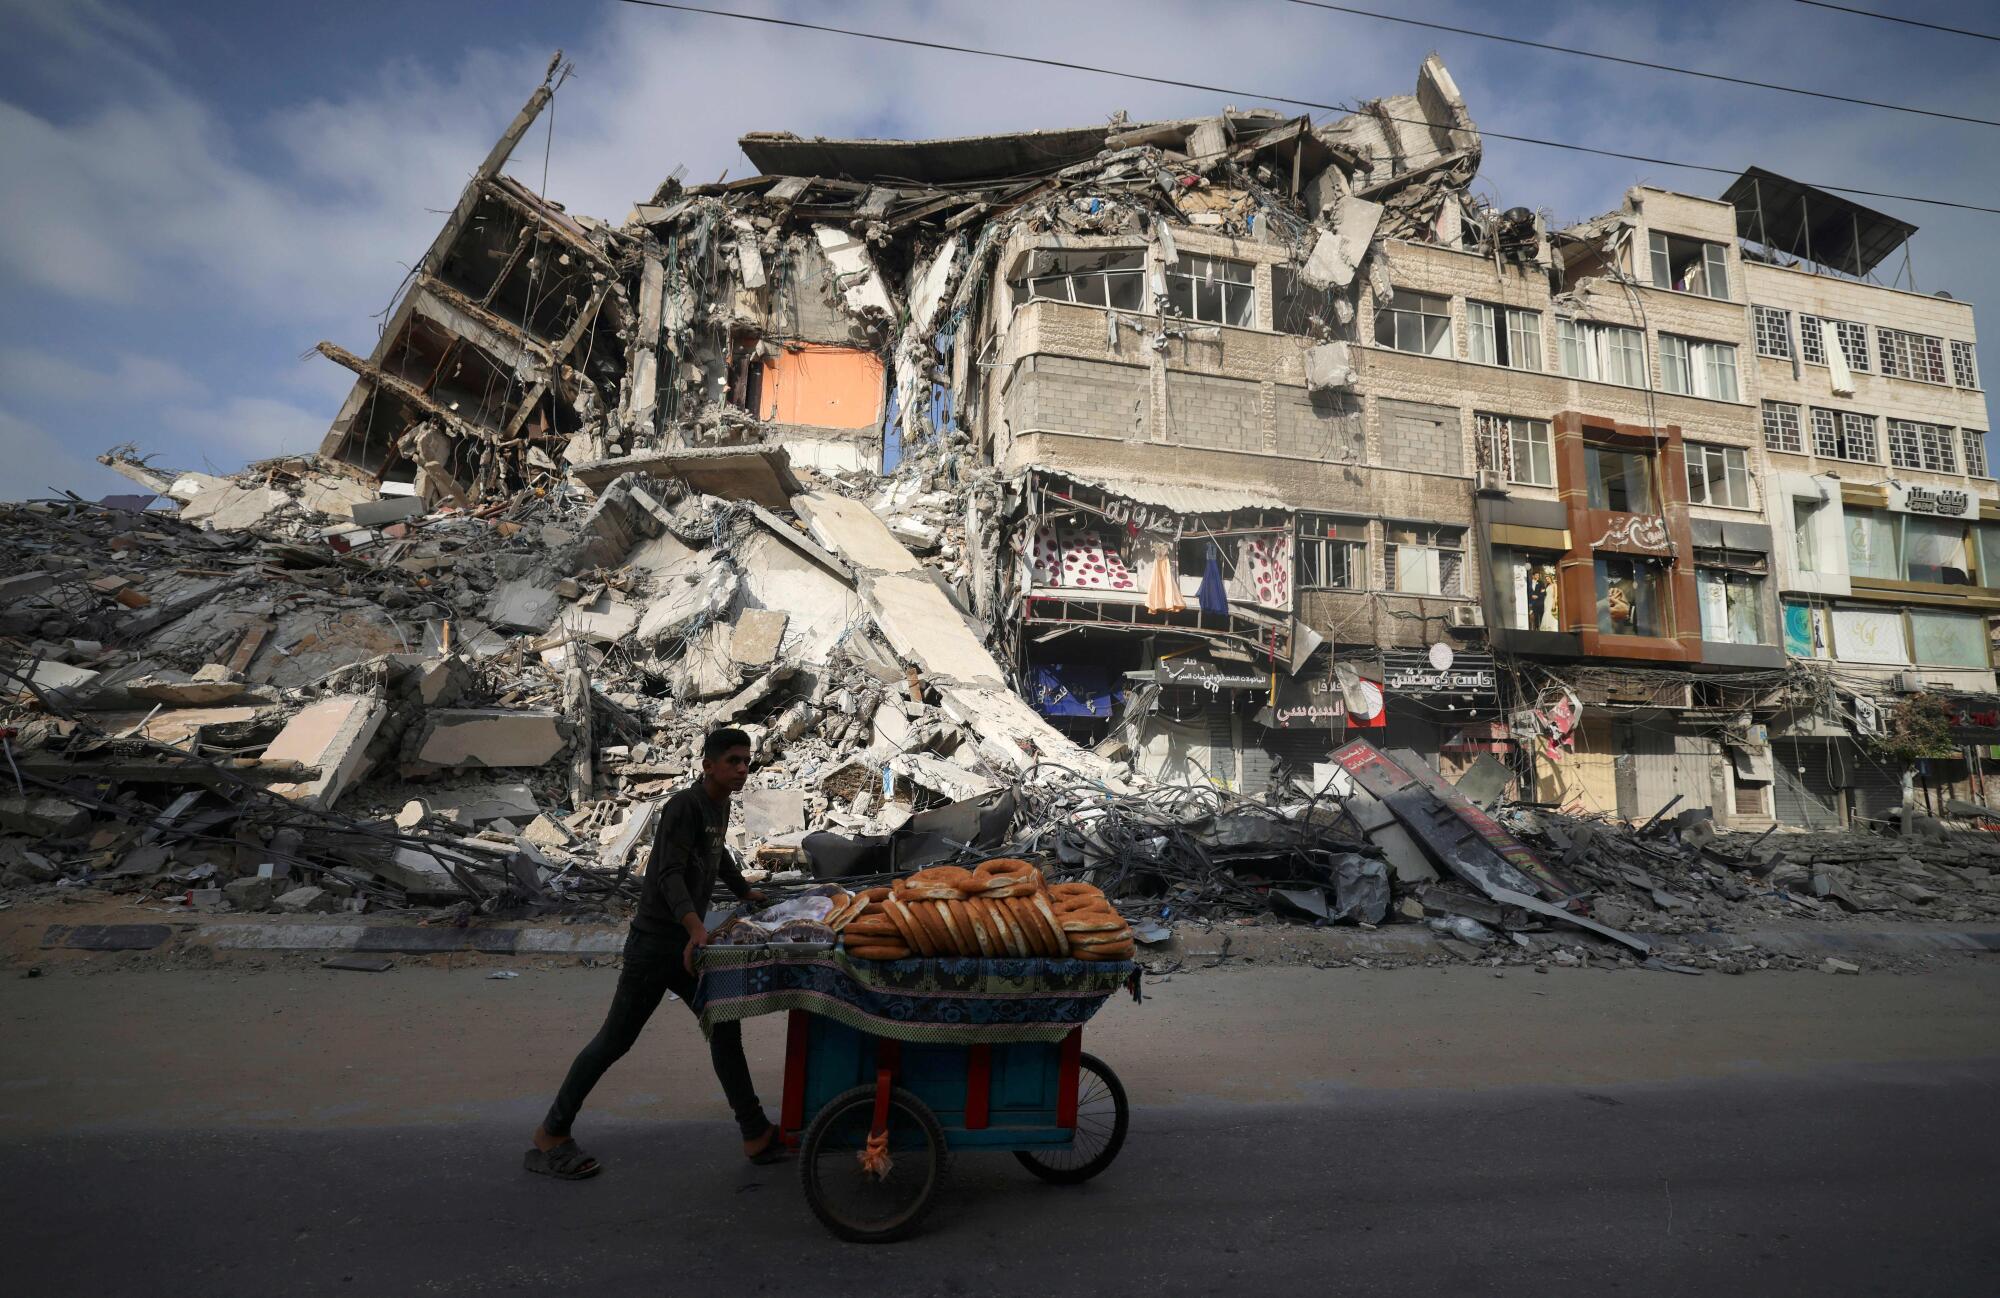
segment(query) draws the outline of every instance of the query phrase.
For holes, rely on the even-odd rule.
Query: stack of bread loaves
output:
[[[948,866],[922,870],[887,887],[854,894],[827,920],[851,956],[877,961],[912,957],[1069,958],[1090,961],[1121,961],[1133,957],[1134,939],[1122,918],[1098,889],[1082,882],[1046,886],[1038,869],[1026,861],[995,858],[971,870]]]

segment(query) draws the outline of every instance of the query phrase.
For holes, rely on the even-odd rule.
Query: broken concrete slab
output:
[[[899,778],[954,802],[978,798],[1001,787],[998,783],[955,763],[926,753],[903,752],[890,759],[888,766]]]
[[[180,516],[183,521],[201,524],[215,531],[240,531],[255,528],[274,512],[291,504],[291,496],[273,488],[240,486],[221,478],[215,485],[207,486],[181,507]]]
[[[814,540],[858,570],[889,573],[910,572],[920,567],[920,561],[898,542],[883,523],[860,501],[823,493],[794,498],[790,506],[805,521]]]
[[[729,651],[731,656],[738,664],[753,668],[767,666],[775,659],[781,647],[788,619],[786,612],[768,609],[746,609],[737,616]]]
[[[404,746],[406,765],[442,769],[460,767],[536,767],[553,760],[566,746],[558,712],[550,709],[434,709],[413,726]]]
[[[83,832],[91,822],[91,811],[81,804],[53,795],[10,793],[0,797],[0,827],[40,839],[59,839]]]
[[[274,882],[270,879],[253,876],[230,881],[223,888],[224,898],[237,910],[248,912],[261,912],[269,908],[275,898]]]
[[[633,634],[640,643],[648,646],[678,638],[705,621],[720,617],[735,598],[739,579],[734,569],[717,565],[694,577],[667,581],[648,606]]]
[[[593,644],[613,644],[634,633],[642,620],[640,610],[632,605],[607,595],[599,598],[587,607],[573,606],[563,611],[560,623],[563,632],[573,639]]]
[[[427,793],[415,802],[425,813],[471,827],[478,827],[502,819],[522,821],[531,820],[542,813],[535,794],[529,785],[496,783],[442,792]]]
[[[560,598],[552,586],[525,579],[517,579],[502,583],[494,589],[483,611],[483,618],[493,626],[509,630],[533,633],[543,632],[555,618],[561,604]]]
[[[308,885],[295,888],[275,898],[272,905],[279,911],[294,914],[317,913],[330,913],[338,909],[339,900],[332,892],[317,886]]]
[[[151,673],[122,682],[122,689],[129,696],[174,707],[205,707],[229,702],[249,692],[250,687],[242,681],[220,680],[197,680],[181,672],[161,671]]]
[[[272,792],[323,810],[330,809],[367,764],[367,747],[387,716],[386,704],[370,696],[346,695],[325,699],[306,708],[293,718],[266,748],[263,757],[266,762],[294,762],[319,771],[307,781],[272,785]]]
[[[778,836],[805,829],[804,796],[802,790],[770,789],[747,789],[737,796],[743,810],[743,827],[746,841],[752,844],[766,842]]]
[[[399,888],[413,901],[432,902],[449,901],[464,895],[464,888],[439,858],[437,852],[418,847],[398,846],[388,861],[374,863],[369,868],[377,876]]]
[[[764,445],[744,447],[708,447],[655,451],[611,458],[573,466],[571,477],[592,491],[600,491],[627,473],[686,482],[689,487],[704,494],[730,500],[748,500],[771,509],[784,509],[802,487],[791,472],[789,457],[782,446]]]
[[[365,527],[376,527],[421,516],[427,512],[427,506],[419,496],[392,496],[353,503],[350,509],[350,516],[355,524]]]

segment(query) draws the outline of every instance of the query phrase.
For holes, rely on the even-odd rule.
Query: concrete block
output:
[[[562,614],[562,627],[571,635],[586,642],[602,644],[614,643],[634,633],[640,625],[641,617],[639,610],[629,604],[606,596],[599,599],[589,608],[572,607]]]
[[[146,674],[123,684],[126,693],[134,697],[175,707],[204,707],[228,702],[248,692],[249,687],[242,681],[193,679],[181,672],[161,671]]]
[[[764,667],[773,662],[778,654],[789,619],[785,612],[767,609],[745,609],[737,618],[729,652],[734,661],[748,667]]]
[[[701,619],[719,617],[734,599],[739,580],[735,571],[717,564],[696,578],[666,581],[641,618],[635,633],[641,644],[651,645],[680,636]]]
[[[60,797],[32,794],[26,795],[10,794],[0,797],[0,827],[39,838],[61,838],[82,832],[91,821],[88,808]]]
[[[388,862],[377,863],[370,867],[377,876],[401,889],[413,900],[449,900],[463,895],[463,889],[449,871],[432,852],[421,848],[398,847]]]
[[[275,898],[273,905],[280,911],[293,914],[314,913],[330,913],[338,908],[338,899],[326,889],[308,885],[293,889]]]
[[[491,767],[536,767],[553,760],[566,746],[558,712],[547,709],[437,709],[425,715],[404,750],[409,761],[419,766],[442,768],[468,766]]]
[[[237,910],[248,912],[261,912],[269,908],[274,900],[275,890],[272,879],[253,876],[234,880],[224,886],[222,890],[226,900]]]
[[[802,790],[748,789],[737,795],[743,809],[743,821],[746,838],[753,844],[767,841],[777,836],[802,830],[805,826]]]
[[[528,580],[519,579],[503,583],[494,589],[484,610],[484,617],[493,626],[516,631],[538,633],[546,630],[557,614],[560,599],[552,588]]]
[[[351,506],[351,517],[356,524],[369,527],[380,526],[419,516],[426,512],[424,501],[418,496],[401,496],[357,502]]]
[[[265,761],[289,761],[317,769],[318,774],[304,781],[272,785],[273,793],[322,809],[332,808],[348,785],[363,773],[367,748],[387,715],[386,705],[370,696],[346,695],[325,699],[306,708],[293,718],[263,752]]]

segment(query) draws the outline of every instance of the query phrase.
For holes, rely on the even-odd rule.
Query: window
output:
[[[1449,302],[1445,298],[1403,290],[1396,290],[1389,307],[1378,310],[1376,318],[1376,342],[1380,345],[1402,351],[1449,358],[1453,355]]]
[[[1669,392],[1735,402],[1738,393],[1736,351],[1734,345],[1700,341],[1672,335],[1661,335],[1662,387]]]
[[[1588,480],[1588,504],[1590,508],[1618,512],[1651,514],[1659,512],[1651,482],[1651,462],[1648,454],[1589,445],[1586,449]]]
[[[1882,360],[1882,373],[1888,376],[1941,384],[1946,382],[1941,338],[1887,329],[1878,330]]]
[[[1982,478],[1991,476],[1985,445],[1987,435],[1984,431],[1965,428],[1960,430],[1967,474]]]
[[[1972,535],[1965,521],[1908,515],[1899,515],[1902,531],[1903,579],[1914,582],[1957,585],[1972,585]]]
[[[1884,511],[1848,508],[1845,512],[1848,568],[1851,577],[1899,580],[1903,577],[1898,552],[1896,530],[1893,519]]]
[[[1388,588],[1397,592],[1436,595],[1459,595],[1463,593],[1464,534],[1462,530],[1421,524],[1389,523],[1387,533],[1388,544],[1385,554],[1385,572]]]
[[[1746,452],[1741,448],[1689,443],[1685,448],[1689,496],[1690,503],[1747,509],[1752,507]]]
[[[1031,254],[1034,273],[1026,282],[1029,299],[1049,300],[1135,311],[1145,309],[1144,254],[1141,250],[1040,250]]]
[[[1844,359],[1851,371],[1866,372],[1871,370],[1866,326],[1857,322],[1825,319],[1801,313],[1800,318],[1800,356],[1805,363],[1827,366],[1824,326],[1831,325]]]
[[[1869,463],[1879,463],[1877,448],[1875,416],[1817,408],[1811,410],[1813,437],[1813,455]]]
[[[1952,429],[1945,426],[1890,418],[1888,422],[1888,438],[1891,464],[1897,467],[1955,474],[1958,470]]]
[[[1493,571],[1489,585],[1501,626],[1516,630],[1553,632],[1561,630],[1559,569],[1560,553],[1548,551],[1496,547],[1493,552]]]
[[[1989,666],[1987,620],[1983,615],[1954,613],[1912,608],[1908,610],[1912,656],[1916,664],[1985,669]]]
[[[1562,320],[1559,329],[1563,373],[1570,377],[1637,387],[1648,386],[1644,338],[1638,329],[1573,320]]]
[[[1329,589],[1362,590],[1367,588],[1367,523],[1318,515],[1300,515],[1298,522],[1298,586],[1302,589]]]
[[[1252,267],[1248,263],[1183,253],[1177,264],[1167,271],[1169,306],[1181,316],[1198,322],[1255,328],[1256,318]]]
[[[1792,354],[1790,331],[1790,313],[1780,309],[1753,305],[1753,321],[1758,355],[1790,360]]]
[[[1550,426],[1544,421],[1481,413],[1476,413],[1475,420],[1478,467],[1502,472],[1509,482],[1547,487],[1554,485]]]
[[[1652,230],[1649,235],[1653,285],[1720,299],[1728,299],[1726,250],[1722,245]]]
[[[1698,548],[1695,555],[1698,604],[1700,611],[1702,637],[1704,641],[1752,645],[1766,643],[1762,629],[1762,602],[1767,564],[1764,556],[1748,552]]]
[[[1800,421],[1800,407],[1794,404],[1765,401],[1762,405],[1762,423],[1767,450],[1802,453],[1804,449]]]
[[[1820,521],[1828,507],[1828,502],[1816,497],[1795,497],[1791,500],[1794,552],[1799,572],[1812,573],[1821,571],[1819,540]]]
[[[1599,631],[1607,634],[1641,636],[1664,636],[1670,634],[1666,619],[1667,599],[1666,566],[1658,561],[1626,556],[1601,556],[1596,559],[1595,570]]]
[[[1978,584],[1989,589],[2000,588],[2000,524],[1979,524],[1975,530],[1977,546]]]
[[[1978,377],[1975,345],[1969,342],[1954,340],[1950,344],[1955,384],[1962,388],[1977,390],[1980,386]]]
[[[1541,316],[1539,312],[1491,305],[1470,300],[1467,304],[1469,360],[1526,370],[1541,371]]]

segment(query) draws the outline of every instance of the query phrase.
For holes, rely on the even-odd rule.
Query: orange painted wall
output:
[[[759,417],[766,422],[847,429],[860,429],[877,427],[882,419],[886,372],[881,358],[870,351],[830,346],[806,346],[795,350],[789,348],[763,363]]]

